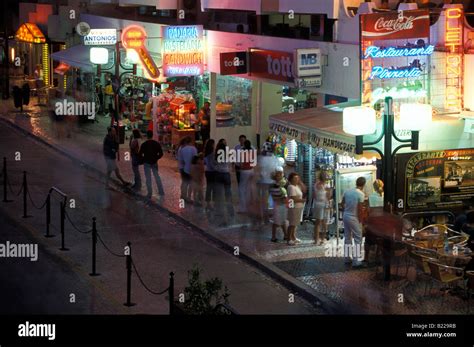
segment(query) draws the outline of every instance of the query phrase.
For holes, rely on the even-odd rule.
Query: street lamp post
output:
[[[369,121],[374,124],[374,119],[375,113],[372,109],[360,107],[354,108],[346,108],[344,111],[344,131],[351,134],[356,135],[356,154],[363,154],[364,151],[369,150],[378,152],[382,158],[382,178],[385,183],[384,202],[384,207],[386,211],[392,211],[392,206],[394,198],[394,167],[393,162],[394,157],[399,150],[403,148],[410,148],[417,151],[419,147],[419,132],[431,121],[432,113],[432,109],[430,105],[422,104],[402,104],[400,108],[400,128],[411,130],[411,139],[401,139],[396,135],[394,125],[393,99],[390,97],[386,97],[383,115],[383,124],[380,136],[374,141],[368,142],[364,142],[364,135],[374,134],[375,130],[375,125],[366,129],[362,128],[358,129],[361,123]],[[379,143],[384,138],[384,153],[374,146]],[[394,139],[402,144],[392,150],[393,140]],[[356,119],[355,115],[365,114],[365,120],[360,118]],[[352,109],[356,109],[357,114]]]

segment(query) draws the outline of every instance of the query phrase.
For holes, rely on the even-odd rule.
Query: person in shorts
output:
[[[287,183],[283,171],[283,167],[278,167],[272,177],[275,183],[270,186],[269,191],[273,201],[273,214],[272,235],[271,242],[277,242],[276,233],[279,227],[282,229],[284,236],[284,241],[289,241],[287,233],[287,229],[286,225],[288,212],[286,203],[287,197],[286,189]]]

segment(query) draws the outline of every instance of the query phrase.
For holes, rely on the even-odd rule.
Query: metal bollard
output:
[[[169,298],[169,314],[172,315],[174,314],[174,273],[170,271],[169,288],[168,292]]]
[[[69,249],[65,247],[65,214],[66,202],[60,202],[60,215],[61,237],[61,246],[60,250],[63,251],[68,251]]]
[[[8,200],[7,195],[7,187],[8,182],[7,169],[7,162],[6,157],[3,157],[3,202],[12,202],[12,200]]]
[[[96,272],[96,253],[97,237],[96,218],[95,216],[92,220],[93,220],[92,227],[92,273],[90,273],[90,276],[98,276],[101,275]]]
[[[51,213],[51,196],[52,195],[48,194],[46,202],[46,233],[45,237],[47,238],[51,238],[55,236],[50,234]]]
[[[27,174],[25,170],[23,173],[23,218],[28,218],[27,209],[27,192],[28,194],[27,187]]]
[[[128,249],[128,253],[126,255],[126,260],[127,280],[127,300],[125,304],[124,305],[128,307],[136,306],[135,305],[135,304],[131,302],[131,283],[132,267],[131,246],[131,242],[127,242]]]

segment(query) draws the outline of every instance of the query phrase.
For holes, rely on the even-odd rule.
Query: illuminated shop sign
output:
[[[165,76],[169,77],[182,76],[192,76],[204,74],[204,53],[203,30],[203,26],[168,26],[162,28],[163,44],[163,69]]]
[[[463,44],[463,29],[464,21],[463,10],[460,8],[450,8],[446,10],[446,29],[445,38],[447,51],[448,51],[446,59],[446,89],[445,108],[451,111],[458,112],[462,110],[463,106],[463,68],[462,70],[464,49]]]
[[[31,43],[44,43],[46,42],[46,38],[36,24],[32,23],[23,23],[18,29],[15,36],[16,40]]]
[[[321,75],[321,52],[319,48],[315,48],[313,49],[299,49],[295,50],[295,60],[296,64],[295,71],[295,77],[312,77]]]
[[[160,74],[159,70],[150,54],[145,46],[145,40],[147,39],[147,35],[145,30],[142,26],[132,25],[127,27],[123,30],[121,39],[122,41],[122,45],[128,50],[133,50],[137,52],[141,65],[143,68],[148,79],[152,80],[156,80],[159,78]]]
[[[416,89],[410,89],[409,87],[397,88],[399,87],[394,87],[389,89],[382,88],[378,88],[373,91],[371,97],[371,101],[372,105],[378,101],[383,100],[387,97],[391,97],[395,100],[400,99],[406,99],[427,98],[428,94],[427,90],[422,88]]]
[[[364,59],[375,58],[389,58],[400,57],[423,56],[428,56],[433,54],[435,48],[432,44],[428,46],[424,47],[407,48],[405,47],[400,48],[392,47],[387,48],[383,48],[375,46],[369,46],[365,51]]]
[[[393,69],[385,68],[381,66],[375,66],[372,68],[372,72],[370,76],[370,79],[378,78],[381,79],[404,78],[410,78],[419,77],[423,71],[417,67],[406,69]]]
[[[294,83],[295,79],[293,73],[293,68],[294,54],[287,52],[275,51],[256,49],[250,49],[250,75],[260,78],[286,82]]]
[[[88,35],[84,36],[84,45],[115,45],[117,41],[117,33],[116,29],[91,29]]]
[[[383,13],[365,14],[362,17],[361,29],[362,31],[362,39],[369,40],[382,40],[403,39],[417,37],[429,37],[430,20],[428,11],[424,10],[416,10],[412,11],[404,11]]]

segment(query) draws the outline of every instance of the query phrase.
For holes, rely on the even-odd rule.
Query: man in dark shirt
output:
[[[117,178],[121,181],[124,186],[130,184],[124,180],[121,175],[116,163],[117,157],[119,150],[119,146],[116,135],[116,130],[112,127],[108,127],[108,134],[105,136],[103,144],[103,151],[104,157],[106,161],[107,170],[106,187],[109,188],[109,182],[112,172],[115,172]]]
[[[146,180],[147,190],[147,198],[151,198],[153,193],[152,186],[151,175],[152,171],[158,188],[158,192],[161,197],[165,195],[162,183],[158,171],[158,160],[163,157],[163,151],[161,145],[157,141],[153,140],[153,131],[147,131],[147,140],[141,145],[139,155],[143,158],[144,166],[144,171]]]
[[[205,102],[199,113],[199,121],[201,126],[201,130],[200,130],[203,143],[205,143],[210,137],[210,115],[211,111],[210,108],[210,104],[209,102]]]

